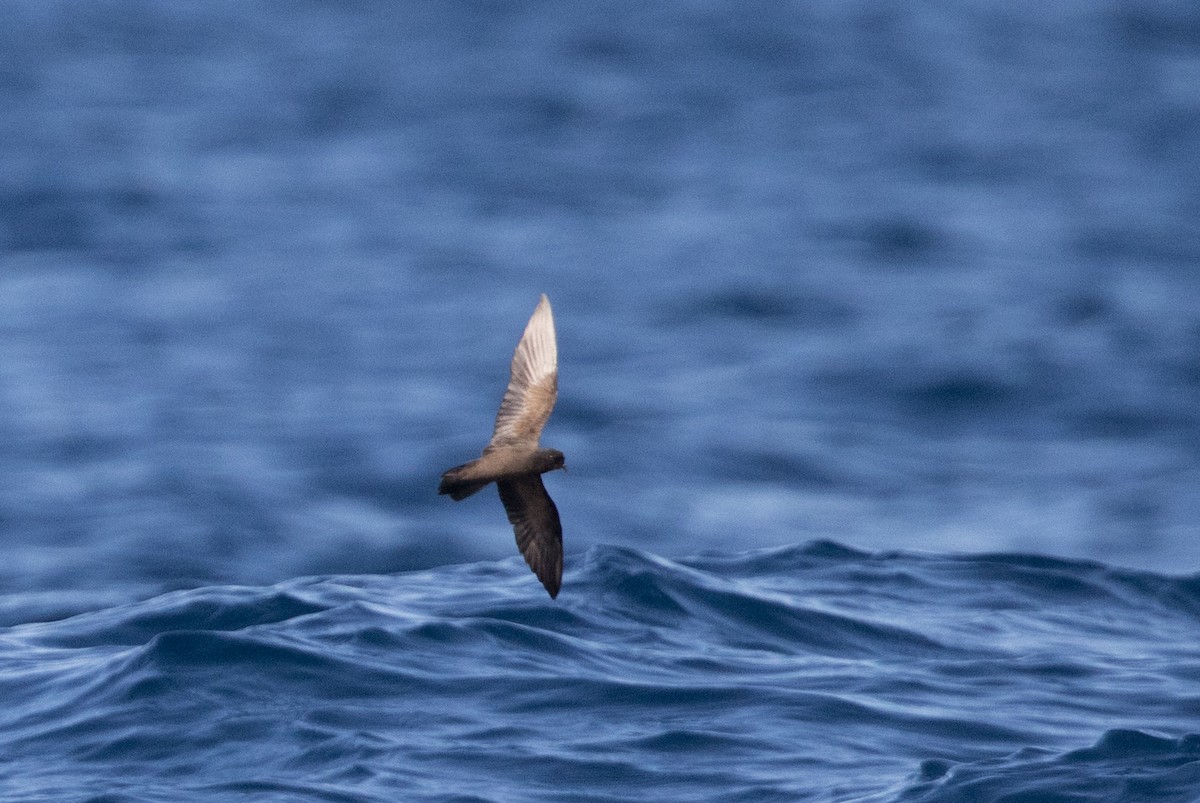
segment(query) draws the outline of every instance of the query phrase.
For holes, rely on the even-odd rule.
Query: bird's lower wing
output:
[[[510,522],[513,526],[517,544],[526,561],[553,599],[561,588],[563,557],[561,524],[556,507],[547,492],[539,474],[516,479],[497,482],[499,494]]]

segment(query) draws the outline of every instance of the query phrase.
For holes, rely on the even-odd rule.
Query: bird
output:
[[[459,502],[495,482],[520,552],[551,598],[556,598],[561,588],[563,560],[562,531],[558,510],[543,484],[541,474],[566,467],[562,451],[539,446],[541,433],[552,412],[557,396],[557,347],[552,310],[548,297],[543,293],[514,352],[510,368],[510,378],[496,417],[493,435],[479,458],[444,471],[437,492]]]

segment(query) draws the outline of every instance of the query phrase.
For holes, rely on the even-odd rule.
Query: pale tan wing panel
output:
[[[526,561],[552,598],[556,597],[561,587],[563,556],[561,523],[556,507],[547,492],[539,474],[520,479],[497,482],[499,494],[514,530],[517,544]]]
[[[557,394],[557,350],[553,316],[548,298],[543,294],[531,318],[515,351],[510,370],[510,380],[498,413],[490,446],[520,443],[536,446],[541,432],[553,409]]]

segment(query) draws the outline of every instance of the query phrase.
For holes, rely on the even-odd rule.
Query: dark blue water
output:
[[[12,0],[0,24],[0,800],[41,800],[1086,800],[1200,800],[1200,12],[1191,2],[983,3],[433,2],[277,3]],[[564,519],[567,573],[561,598],[550,602],[521,562],[493,492],[456,504],[435,494],[439,472],[476,455],[489,435],[515,341],[542,291],[553,300],[559,335],[560,398],[543,440],[566,453],[571,473],[546,480]]]
[[[576,555],[557,603],[540,593],[517,558],[391,575],[348,575],[295,579],[271,587],[207,586],[50,622],[14,626],[4,635],[0,745],[6,758],[0,777],[10,800],[169,800],[192,799],[367,800],[828,800],[1193,800],[1200,791],[1200,642],[1200,581],[1009,553],[967,557],[859,552],[825,541],[807,546],[669,560],[633,549],[601,546]]]

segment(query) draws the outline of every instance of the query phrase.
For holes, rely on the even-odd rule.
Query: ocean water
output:
[[[270,587],[206,586],[53,621],[14,626],[2,638],[0,689],[10,703],[0,715],[4,797],[15,800],[173,801],[182,799],[389,800],[1194,800],[1200,788],[1199,675],[1200,581],[1014,553],[966,557],[856,551],[830,541],[806,545],[669,560],[631,548],[600,546],[576,557],[558,602],[540,593],[517,558],[390,575],[343,575],[294,579]]]
[[[0,800],[1200,800],[1200,135],[1200,11],[1188,1],[1027,3],[405,2],[279,3],[11,0],[0,24],[0,778]],[[435,494],[439,472],[476,455],[489,435],[515,341],[542,291],[554,302],[560,351],[560,400],[542,440],[566,453],[570,473],[546,477],[565,524],[564,592],[551,602],[522,563],[494,492],[456,504]]]

